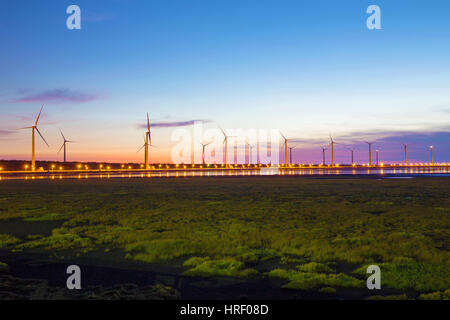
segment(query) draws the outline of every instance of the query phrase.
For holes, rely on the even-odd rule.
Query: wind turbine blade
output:
[[[25,127],[21,128],[16,129],[18,130],[27,129],[34,128],[32,127]]]
[[[62,149],[63,149],[64,145],[64,142],[58,152],[58,155]]]
[[[37,118],[35,122],[35,126],[37,126],[39,119],[41,115],[42,110],[44,106],[43,104],[42,106],[39,113]]]
[[[48,143],[46,141],[43,136],[40,132],[38,128],[37,127],[35,128],[38,133],[41,137],[47,146],[49,147]]]
[[[147,112],[147,124],[148,132],[150,132],[150,124],[149,119],[149,115]]]
[[[149,146],[151,147],[158,148],[160,148],[154,145],[150,144]]]
[[[280,133],[283,138],[283,139],[287,141],[286,137],[285,137],[281,131],[280,132]]]
[[[224,137],[228,137],[227,136],[224,130],[219,126],[219,128],[224,136]]]
[[[145,146],[145,144],[140,148],[139,149],[136,153],[139,153]]]
[[[64,141],[66,141],[66,139],[64,135],[63,134],[62,130],[59,128],[59,130],[62,136]]]

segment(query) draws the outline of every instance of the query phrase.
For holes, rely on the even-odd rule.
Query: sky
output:
[[[336,142],[336,163],[349,163],[349,148],[356,148],[355,160],[361,163],[368,160],[366,141],[373,142],[382,162],[403,161],[403,143],[408,144],[410,161],[430,161],[429,145],[434,145],[435,162],[450,162],[450,4],[447,0],[423,1],[406,0],[386,1],[219,0],[141,0],[51,1],[2,0],[0,14],[0,159],[31,159],[31,130],[16,130],[32,125],[42,104],[45,108],[38,126],[50,147],[37,138],[37,160],[62,160],[60,128],[67,138],[79,142],[68,145],[68,161],[143,162],[142,144],[147,111],[152,124],[151,162],[172,162],[171,152],[176,144],[172,137],[178,129],[192,130],[192,122],[202,120],[204,128],[216,129],[220,126],[226,131],[259,129],[280,131],[291,140],[288,146],[295,146],[293,160],[301,163],[322,162],[321,146],[328,146],[330,134]],[[68,30],[66,8],[73,3],[81,7],[81,30]],[[381,30],[369,30],[366,25],[368,5],[377,4],[381,10]]]

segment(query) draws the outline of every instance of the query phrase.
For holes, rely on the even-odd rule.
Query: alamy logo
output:
[[[371,265],[369,267],[368,265],[366,272],[367,274],[371,274],[367,279],[366,285],[369,290],[377,289],[381,289],[381,271],[378,265]]]
[[[66,12],[66,13],[71,15],[66,19],[66,25],[69,30],[77,29],[77,30],[81,29],[81,10],[79,6],[77,5],[71,5],[67,7]]]
[[[371,5],[366,9],[367,14],[371,14],[367,19],[366,24],[368,29],[371,30],[377,29],[377,30],[381,29],[381,10],[379,6],[375,5]]]
[[[67,280],[66,285],[69,290],[77,289],[81,289],[81,271],[79,266],[75,265],[71,265],[67,268],[66,273],[70,275]]]

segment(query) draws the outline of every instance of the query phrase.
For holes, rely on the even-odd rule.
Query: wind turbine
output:
[[[292,164],[292,150],[296,148],[295,146],[293,147],[289,147],[290,155],[290,164]]]
[[[347,148],[350,152],[351,150],[351,163],[353,166],[354,162],[354,155],[355,147],[351,148]]]
[[[257,138],[256,146],[257,150],[256,149],[257,153],[257,165],[261,164],[260,163],[260,150],[259,135]]]
[[[330,144],[332,148],[332,166],[334,166],[334,144],[337,144],[333,139],[331,135],[330,136],[330,142],[331,140]]]
[[[324,147],[321,147],[322,151],[322,155],[323,159],[322,163],[324,166],[326,161],[325,160],[325,151],[328,150]]]
[[[371,153],[371,147],[373,143],[374,142],[365,142],[368,144],[369,148],[369,166],[373,165],[372,164]]]
[[[144,147],[145,149],[145,153],[146,167],[144,168],[148,169],[149,168],[148,157],[149,151],[148,153],[149,147],[153,147],[157,148],[157,147],[151,144],[151,141],[150,136],[147,131],[147,133],[144,136],[144,143],[141,147],[137,152],[138,154]],[[149,142],[150,140],[150,144]]]
[[[21,128],[22,129],[32,129],[32,159],[31,168],[33,172],[35,169],[35,132],[36,130],[46,145],[49,147],[48,143],[46,141],[42,135],[37,127],[40,116],[44,106],[43,104],[33,126]]]
[[[63,143],[61,147],[58,152],[59,153],[64,147],[64,163],[66,163],[66,144],[69,143],[76,143],[76,141],[73,141],[67,140],[63,134],[63,133],[60,128],[59,130],[63,139]]]
[[[430,148],[431,162],[432,166],[434,164],[433,157],[433,145],[430,145],[429,148]]]
[[[148,169],[149,167],[149,146],[151,146],[151,135],[150,126],[149,115],[147,111],[147,131],[145,134],[145,145],[144,143],[145,149],[145,168]]]
[[[282,132],[280,130],[280,133],[284,141],[284,145],[285,157],[285,167],[287,167],[288,162],[287,160],[288,154],[287,150],[288,150],[287,142],[291,139],[288,139],[284,136]]]
[[[210,144],[212,143],[211,142],[204,144],[205,143],[201,143],[202,147],[202,164],[205,165],[205,147],[209,145]]]
[[[248,142],[248,140],[246,140],[245,145],[245,163],[247,163],[247,156],[248,158],[248,163],[252,162],[251,161],[251,155],[249,154],[249,150],[251,150],[251,146]],[[251,151],[250,152],[251,154]]]
[[[404,163],[406,167],[407,164],[407,144],[403,144],[404,150]]]
[[[252,154],[253,146],[249,144],[248,143],[249,149],[249,164],[252,164]]]
[[[224,146],[224,162],[226,168],[227,164],[227,156],[228,142],[228,138],[233,137],[235,136],[228,136],[225,132],[221,127],[219,127],[222,132],[222,133],[224,136],[223,144]]]
[[[376,149],[376,165],[378,168],[379,164],[379,149]]]

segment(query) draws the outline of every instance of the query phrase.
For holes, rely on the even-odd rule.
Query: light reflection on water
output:
[[[69,172],[58,174],[39,173],[13,176],[0,176],[0,180],[24,180],[47,179],[55,180],[66,179],[100,179],[123,178],[157,178],[174,177],[178,178],[189,177],[248,176],[320,176],[335,175],[351,176],[349,175],[365,176],[376,175],[390,177],[397,176],[402,177],[410,175],[413,176],[436,176],[446,177],[450,176],[450,172],[448,167],[422,167],[418,168],[372,168],[366,169],[344,168],[313,168],[295,169],[263,168],[259,170],[247,170],[243,169],[227,170],[209,170],[169,171],[143,172],[130,172],[126,173],[120,172],[110,172],[106,173],[94,172],[73,173]]]

